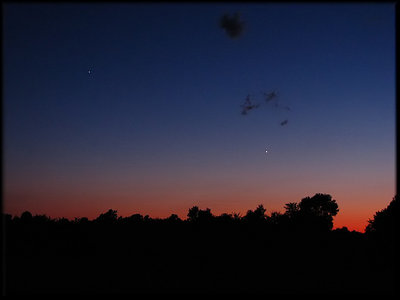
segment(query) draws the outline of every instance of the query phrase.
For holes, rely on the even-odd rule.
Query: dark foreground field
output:
[[[337,293],[390,294],[394,292],[394,240],[382,234],[351,232],[345,228],[333,230],[317,226],[300,218],[291,222],[287,212],[266,217],[261,207],[254,211],[243,217],[229,215],[213,216],[209,210],[192,210],[187,220],[181,220],[174,215],[166,219],[154,219],[137,215],[125,218],[117,217],[116,212],[111,210],[92,221],[83,218],[72,221],[64,219],[52,220],[44,216],[32,216],[27,213],[19,219],[6,216],[5,281],[6,294],[48,294],[52,293],[75,294],[156,293],[258,293],[266,294],[285,293]]]

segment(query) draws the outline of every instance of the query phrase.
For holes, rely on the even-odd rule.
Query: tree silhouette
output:
[[[99,223],[106,224],[111,224],[116,222],[117,220],[117,211],[115,210],[109,209],[107,212],[100,214],[98,218],[95,220]]]
[[[10,224],[12,221],[12,215],[10,214],[3,214],[3,220],[5,225]]]
[[[195,206],[190,209],[187,215],[188,217],[188,222],[205,223],[210,221],[215,218],[214,217],[211,212],[210,208],[207,208],[204,210],[199,209],[197,206]]]
[[[327,194],[316,193],[313,197],[309,197],[303,198],[299,204],[300,211],[306,213],[317,216],[322,217],[332,217],[336,215],[339,211],[338,206],[335,199],[333,200],[331,195]]]
[[[171,214],[166,220],[167,222],[172,223],[177,223],[182,222],[182,221],[177,214]]]
[[[232,214],[223,213],[222,215],[221,213],[221,215],[217,217],[218,221],[223,224],[229,224],[234,221],[234,219],[232,215]]]
[[[266,210],[262,204],[261,204],[257,206],[257,207],[254,211],[250,210],[249,209],[244,217],[245,220],[251,223],[256,222],[264,221],[266,219],[266,215],[265,214]]]
[[[139,223],[144,221],[144,217],[140,214],[135,214],[131,215],[132,216],[125,218],[131,223]]]
[[[400,210],[400,199],[399,195],[395,195],[392,200],[387,207],[375,213],[373,219],[368,220],[368,224],[365,231],[368,235],[376,236],[383,239],[387,241],[394,242],[395,234],[395,219],[399,216]]]
[[[44,214],[40,215],[36,215],[32,217],[32,222],[36,224],[40,224],[45,225],[45,224],[53,222],[54,220],[51,219],[51,218]]]
[[[311,197],[306,197],[301,200],[300,203],[287,203],[284,207],[286,211],[285,214],[291,221],[291,225],[296,224],[302,226],[304,230],[308,230],[317,231],[331,230],[333,226],[333,217],[337,214],[339,210],[337,205],[336,200],[333,200],[331,195],[318,193]]]
[[[298,204],[293,202],[289,203],[286,203],[284,207],[286,211],[285,213],[288,217],[292,218],[296,216],[296,214],[298,214],[300,209]]]
[[[198,215],[199,209],[197,206],[193,206],[193,207],[189,209],[187,216],[188,217],[188,221],[191,221],[192,222],[198,219]]]
[[[319,291],[348,292],[358,291],[367,292],[387,292],[394,277],[394,249],[389,242],[394,240],[394,221],[399,209],[399,197],[395,197],[388,207],[376,213],[367,227],[365,234],[344,228],[332,230],[332,219],[339,211],[336,201],[328,194],[316,194],[311,197],[305,197],[299,203],[289,202],[284,206],[285,212],[273,212],[268,216],[262,203],[242,217],[237,213],[214,216],[209,208],[201,209],[197,206],[190,207],[187,220],[181,220],[175,213],[164,219],[134,214],[128,217],[118,217],[116,210],[110,209],[91,221],[84,217],[69,221],[64,218],[52,219],[44,215],[34,215],[25,211],[19,218],[2,214],[5,221],[5,256],[11,263],[6,264],[6,286],[10,294],[46,293],[50,289],[56,293],[81,293],[99,292],[112,293],[163,292],[246,291],[299,292]],[[85,272],[76,272],[84,268]]]
[[[28,223],[32,222],[33,217],[31,213],[29,211],[25,211],[21,214],[20,221],[24,223]]]

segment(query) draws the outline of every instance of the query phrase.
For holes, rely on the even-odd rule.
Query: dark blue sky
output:
[[[4,144],[6,194],[5,208],[17,213],[26,209],[52,215],[95,215],[111,207],[126,215],[136,211],[157,216],[164,216],[177,211],[184,211],[193,205],[207,206],[216,212],[249,209],[262,202],[269,210],[280,210],[284,204],[318,192],[330,193],[338,202],[343,216],[359,214],[359,222],[365,222],[378,209],[385,207],[394,194],[395,49],[394,4],[168,4],[100,4],[8,4],[3,6]],[[265,105],[243,117],[240,106],[248,94],[262,103],[262,93],[278,90],[280,103],[291,107],[291,112]],[[240,12],[247,26],[239,39],[230,39],[217,24],[224,13]],[[286,118],[289,122],[284,127],[279,124]]]

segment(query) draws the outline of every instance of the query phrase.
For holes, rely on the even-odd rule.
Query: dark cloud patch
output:
[[[248,111],[259,107],[259,104],[253,103],[250,98],[250,95],[248,95],[245,100],[245,102],[241,105],[242,109],[241,115],[247,115]]]
[[[228,14],[224,14],[220,19],[220,28],[222,28],[230,38],[235,39],[241,36],[244,30],[244,22],[240,20],[240,15],[236,12],[232,17]]]
[[[288,106],[280,104],[278,97],[278,93],[275,91],[271,91],[273,92],[262,92],[264,99],[267,104],[270,103],[274,105],[274,107],[284,109],[288,111],[291,111],[291,108]]]
[[[291,111],[291,109],[289,106],[281,104],[279,101],[278,96],[278,92],[274,90],[275,91],[267,92],[261,92],[265,101],[266,102],[262,105],[264,106],[275,107],[273,108],[283,109],[287,111]],[[241,105],[242,109],[241,115],[247,115],[249,111],[259,107],[262,104],[256,103],[250,99],[250,95],[248,95],[245,100],[245,102]],[[280,123],[281,126],[285,126],[288,122],[288,118]]]
[[[265,98],[265,100],[267,103],[271,101],[277,97],[277,92],[275,91],[273,91],[268,93],[264,92],[263,93],[263,94]]]

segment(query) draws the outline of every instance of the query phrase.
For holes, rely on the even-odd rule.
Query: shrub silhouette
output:
[[[75,224],[85,224],[89,223],[89,219],[86,217],[83,217],[79,218],[75,218],[74,221]]]

